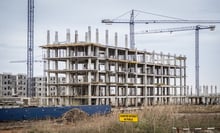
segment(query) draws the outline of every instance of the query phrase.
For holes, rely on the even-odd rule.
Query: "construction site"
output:
[[[36,1],[36,8],[33,0],[27,0],[27,26],[25,30],[26,40],[22,40],[24,36],[14,23],[8,24],[1,22],[6,26],[0,28],[6,31],[0,42],[3,50],[1,65],[0,82],[0,132],[51,132],[56,133],[61,132],[98,133],[96,132],[116,133],[154,132],[173,133],[220,132],[220,93],[218,77],[219,73],[217,55],[219,54],[218,33],[212,34],[220,20],[205,20],[195,19],[191,20],[143,11],[141,7],[144,3],[144,10],[155,9],[161,5],[165,6],[175,2],[157,3],[154,8],[147,2],[135,2],[127,1],[126,5],[130,10],[114,18],[107,13],[114,15],[121,11],[125,4],[115,1],[113,5],[105,1],[102,6],[102,1],[96,2],[86,1],[85,5],[76,1],[56,1],[52,2]],[[11,18],[21,18],[15,15],[21,14],[25,1],[19,2],[15,6],[6,1],[1,3],[7,5],[11,9],[2,8],[9,13],[2,19]],[[186,13],[190,8],[189,3],[184,1],[187,6],[182,5],[187,18],[216,18],[207,13],[207,17],[200,16],[204,11],[205,2],[197,3],[200,7],[198,16],[192,16],[197,13],[190,9],[193,15]],[[180,34],[171,38],[167,36],[152,36],[148,34],[172,33],[189,31],[194,33]],[[27,67],[10,64],[6,63],[22,63]],[[167,12],[175,14],[175,10],[165,8]],[[37,25],[34,29],[35,19],[35,7],[37,15],[36,19]],[[179,6],[177,16],[182,16]],[[27,43],[24,54],[24,47],[19,44]],[[137,4],[140,9],[131,9]],[[112,27],[118,24],[129,26],[127,27],[119,26]],[[23,23],[12,20],[18,25]],[[120,10],[111,10],[119,6]],[[200,57],[200,52],[206,55]],[[106,15],[111,18],[103,19]],[[168,27],[175,25],[182,27]],[[141,15],[149,15],[145,18]],[[7,31],[11,27],[11,32]],[[11,35],[16,32],[16,36]]]
[[[216,20],[136,20],[135,13],[149,13],[138,10],[132,10],[126,13],[130,16],[130,20],[110,19],[104,19],[100,22],[107,24],[120,23],[125,24],[129,24],[130,30],[130,34],[125,34],[123,41],[119,43],[118,33],[116,31],[114,35],[109,35],[109,31],[105,29],[105,35],[99,35],[99,29],[92,30],[91,26],[89,26],[84,39],[80,41],[77,29],[71,36],[70,30],[66,29],[66,41],[59,41],[58,30],[54,35],[54,40],[51,40],[51,34],[49,30],[47,32],[47,43],[40,46],[43,52],[43,59],[38,61],[44,64],[43,77],[34,77],[34,59],[33,55],[34,39],[34,0],[28,0],[28,7],[27,58],[26,62],[27,66],[27,74],[23,74],[13,75],[9,73],[4,73],[0,75],[1,86],[0,86],[1,106],[10,101],[10,105],[18,105],[17,101],[22,104],[33,106],[57,106],[90,105],[110,105],[113,107],[139,107],[152,105],[193,104],[220,104],[220,97],[217,86],[214,85],[201,87],[199,80],[199,31],[206,29],[213,31],[216,25],[203,26],[197,24],[213,24],[220,23],[220,21]],[[188,31],[190,30],[195,31],[195,87],[190,87],[187,83],[187,57],[179,53],[174,54],[136,49],[135,44],[135,34],[145,34],[169,32]],[[196,24],[195,26],[181,27],[166,29],[147,30],[139,33],[134,31],[134,27],[135,23],[144,24],[156,23],[185,24]],[[100,36],[104,37],[105,42],[100,43]],[[74,39],[70,40],[72,35]],[[95,35],[91,35],[94,31]],[[114,38],[113,41],[109,38]]]

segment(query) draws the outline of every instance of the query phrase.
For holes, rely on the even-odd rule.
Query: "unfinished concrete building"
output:
[[[41,46],[46,54],[45,59],[47,63],[47,66],[45,71],[47,76],[47,98],[46,96],[47,105],[98,105],[105,104],[117,107],[123,107],[138,106],[160,104],[174,104],[181,103],[185,100],[186,94],[186,57],[160,53],[137,50],[138,49],[131,49],[127,48],[127,34],[125,37],[125,47],[118,47],[118,41],[117,32],[115,35],[115,43],[113,47],[108,44],[108,31],[106,31],[106,44],[99,43],[98,30],[96,30],[96,42],[91,42],[91,29],[90,27],[83,42],[78,41],[78,35],[76,30],[75,34],[75,38],[74,42],[71,42],[70,37],[70,30],[67,30],[66,41],[61,43],[58,40],[58,32],[55,33],[55,42],[50,44],[50,32],[47,33],[47,44],[42,46]],[[53,87],[56,92],[52,95],[50,87]],[[55,78],[54,81],[50,79]]]

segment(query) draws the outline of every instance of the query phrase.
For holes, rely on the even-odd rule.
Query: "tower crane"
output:
[[[212,32],[215,28],[215,26],[213,25],[207,26],[198,25],[194,26],[183,27],[173,28],[163,29],[147,30],[142,32],[138,32],[134,34],[145,34],[158,33],[171,32],[169,33],[183,31],[195,30],[195,83],[196,95],[199,96],[199,30],[208,29],[210,29]]]
[[[34,0],[28,0],[28,12],[27,12],[28,14],[27,19],[28,23],[27,28],[27,95],[28,97],[32,97],[33,96],[32,91],[34,89],[33,80],[34,61],[34,56],[33,58],[34,54]]]
[[[122,24],[129,24],[130,28],[130,48],[133,49],[135,48],[135,34],[134,29],[135,31],[134,25],[137,24],[152,24],[156,23],[171,24],[184,24],[197,23],[195,24],[202,23],[206,23],[211,24],[216,23],[220,23],[220,20],[187,20],[171,17],[166,16],[152,13],[142,11],[138,10],[131,10],[130,12],[129,10],[130,16],[130,20],[123,20],[118,19],[119,17],[116,19],[104,19],[100,22],[107,24],[117,23]],[[170,18],[176,20],[135,20],[135,12],[147,13],[148,14],[160,16]],[[120,17],[124,15],[124,14],[120,16]]]

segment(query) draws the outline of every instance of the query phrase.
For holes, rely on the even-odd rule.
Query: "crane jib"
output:
[[[220,23],[220,20],[134,20],[134,23],[146,23],[144,24],[153,23]],[[102,20],[102,23],[130,23],[130,20],[115,20],[106,19]]]

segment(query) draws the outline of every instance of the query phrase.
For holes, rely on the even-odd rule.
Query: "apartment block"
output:
[[[177,102],[181,103],[185,99],[186,93],[186,56],[175,55],[144,51],[140,50],[127,48],[127,41],[125,41],[125,47],[118,47],[117,36],[116,33],[114,46],[110,46],[108,43],[108,35],[106,35],[106,44],[102,44],[98,43],[98,33],[96,29],[96,43],[91,43],[91,32],[89,28],[84,42],[79,42],[77,31],[75,34],[75,41],[70,43],[70,33],[67,29],[67,40],[63,43],[58,42],[58,33],[56,33],[54,43],[50,45],[50,34],[48,31],[47,44],[41,47],[43,48],[46,54],[45,59],[47,63],[46,71],[47,75],[47,88],[47,105],[98,105],[105,104],[117,107],[123,107],[136,106],[160,104],[174,104]]]
[[[11,74],[12,73],[2,73],[4,74],[0,74],[0,88],[1,86],[0,90],[1,94],[0,93],[1,97],[10,97],[14,95],[15,95],[16,91],[16,76]]]
[[[47,95],[46,94],[47,90],[46,85],[47,79],[44,77],[34,77],[34,84],[35,94],[34,92],[35,95],[33,96],[38,97],[46,97]]]
[[[26,74],[19,74],[15,75],[16,77],[16,85],[15,94],[18,96],[22,97],[26,97],[27,95],[27,84],[26,86],[27,80],[26,82],[27,78],[26,80],[27,77]]]

